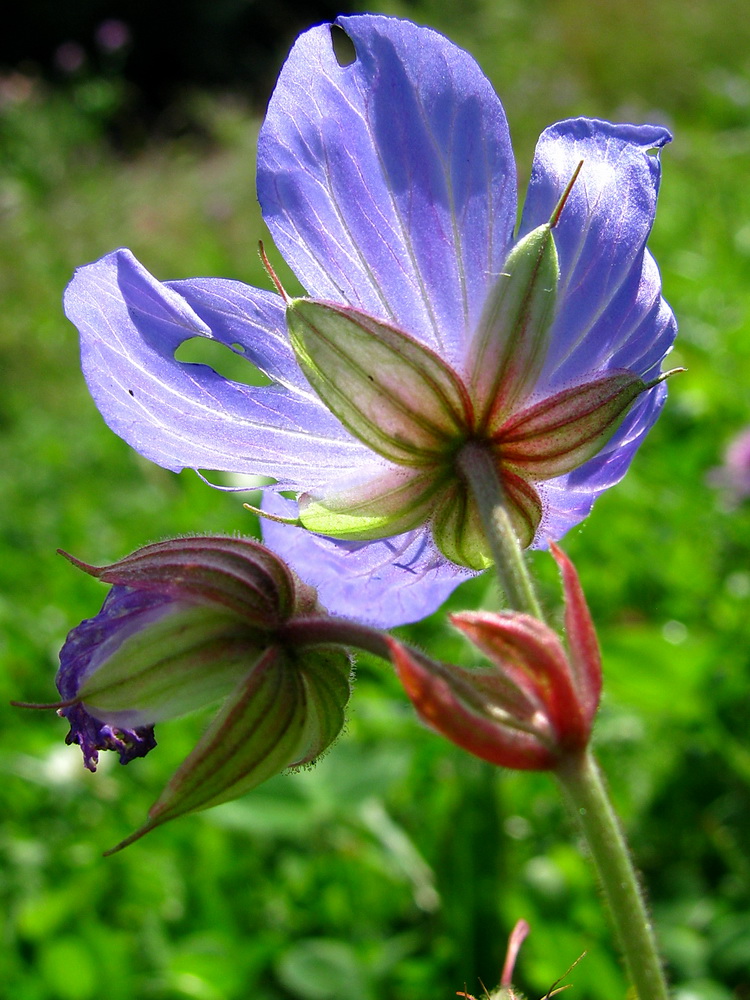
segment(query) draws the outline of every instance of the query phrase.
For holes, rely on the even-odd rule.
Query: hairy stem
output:
[[[347,646],[369,652],[390,662],[391,656],[387,633],[379,629],[342,618],[316,616],[309,618],[296,618],[286,623],[277,633],[279,638],[297,645],[316,645],[328,643]]]
[[[639,1000],[668,1000],[668,990],[652,927],[629,850],[597,764],[589,749],[580,753],[569,755],[555,771],[565,799],[574,814],[588,845],[606,899],[630,980],[635,988]]]
[[[522,549],[510,519],[505,501],[504,491],[491,455],[488,450],[476,443],[468,443],[463,447],[459,459],[459,466],[465,477],[478,507],[501,587],[511,608],[530,614],[540,620],[544,620],[533,582],[527,567]]]

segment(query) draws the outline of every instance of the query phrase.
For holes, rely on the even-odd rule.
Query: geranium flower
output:
[[[169,469],[209,469],[273,477],[263,505],[271,514],[297,513],[278,491],[297,494],[302,528],[270,522],[263,537],[312,585],[330,609],[388,626],[419,618],[435,609],[456,584],[484,562],[475,537],[463,552],[462,523],[473,521],[459,472],[449,461],[473,435],[492,448],[524,543],[543,548],[585,517],[597,495],[621,478],[665,400],[659,367],[675,336],[675,318],[661,296],[659,273],[645,243],[653,221],[660,173],[657,150],[671,139],[665,128],[576,119],[553,125],[540,136],[518,235],[515,239],[516,175],[506,118],[498,98],[472,57],[430,29],[388,17],[361,15],[337,20],[354,45],[354,61],[337,59],[329,26],[320,25],[300,36],[280,74],[258,142],[258,194],[266,224],[312,300],[292,300],[227,279],[208,278],[159,283],[124,249],[78,270],[65,295],[66,312],[81,332],[82,364],[90,390],[108,424],[140,453]],[[262,370],[273,384],[256,388],[224,379],[208,367],[176,361],[175,349],[194,336],[218,340]],[[386,377],[380,351],[372,373],[386,410],[379,442],[373,417],[379,406],[350,375],[372,345],[392,351],[396,369]],[[348,334],[367,331],[359,356],[335,373],[316,354],[315,330],[340,347]],[[405,429],[390,422],[395,408],[403,415],[414,404],[408,435],[428,417],[428,436],[406,441],[408,455],[393,448]],[[369,505],[363,531],[336,517],[364,500],[382,503],[382,517]],[[388,490],[388,483],[408,481],[409,507]],[[559,199],[584,161],[563,208]],[[406,368],[418,378],[403,393]]]

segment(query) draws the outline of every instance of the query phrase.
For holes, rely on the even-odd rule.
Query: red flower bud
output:
[[[515,612],[465,612],[451,616],[452,622],[491,660],[491,666],[469,669],[435,662],[391,640],[390,645],[396,669],[421,718],[453,742],[477,756],[499,765],[522,770],[553,770],[567,753],[584,748],[589,740],[601,689],[601,666],[596,635],[576,572],[567,556],[554,544],[551,551],[561,570],[566,607],[565,620],[568,643],[567,653],[555,631],[532,616]]]

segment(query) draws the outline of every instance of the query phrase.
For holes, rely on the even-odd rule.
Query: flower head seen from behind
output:
[[[516,235],[516,174],[504,108],[473,59],[438,33],[398,19],[362,14],[337,21],[354,46],[354,60],[337,58],[329,25],[317,26],[299,37],[279,77],[258,142],[258,196],[271,235],[311,298],[292,300],[229,280],[211,278],[159,283],[124,249],[78,271],[66,294],[66,312],[81,331],[82,365],[92,394],[109,425],[143,455],[170,469],[192,468],[259,474],[276,480],[263,502],[269,514],[298,516],[302,527],[268,523],[264,539],[316,587],[326,607],[388,626],[416,619],[433,610],[469,571],[487,564],[457,461],[462,443],[477,436],[491,447],[524,544],[546,546],[587,515],[596,496],[621,478],[664,402],[661,364],[675,336],[675,323],[646,242],[653,221],[660,174],[658,151],[671,138],[665,128],[576,119],[554,124],[540,136],[519,231]],[[251,387],[228,381],[206,367],[175,360],[177,347],[195,336],[217,340],[262,370],[273,384]],[[276,494],[292,490],[298,507]]]
[[[325,617],[312,589],[301,583],[275,555],[253,540],[217,537],[173,539],[145,547],[109,567],[95,568],[73,561],[89,573],[113,585],[98,615],[73,628],[61,652],[57,683],[63,702],[59,710],[71,724],[67,742],[80,744],[86,767],[95,771],[99,750],[116,750],[124,764],[154,748],[153,724],[222,702],[216,716],[150,811],[148,823],[119,847],[172,818],[238,797],[285,768],[299,766],[317,758],[340,733],[349,696],[350,654],[340,646],[305,641],[305,624]],[[284,637],[284,627],[293,621],[299,624],[293,642]]]

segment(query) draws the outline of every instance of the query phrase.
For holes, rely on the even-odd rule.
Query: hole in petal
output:
[[[193,337],[181,343],[175,351],[175,359],[182,363],[207,365],[217,374],[232,381],[253,386],[263,386],[273,384],[271,380],[245,357],[242,345],[234,344],[230,347],[220,342],[203,337]]]
[[[340,26],[333,24],[331,27],[331,38],[334,54],[340,67],[345,67],[356,61],[356,52],[354,44],[350,38]]]

